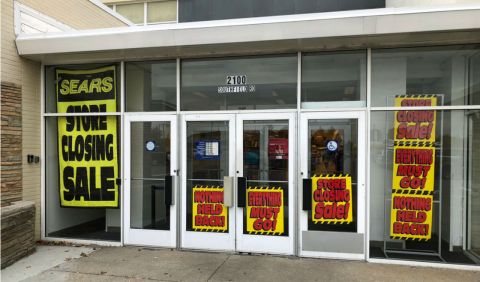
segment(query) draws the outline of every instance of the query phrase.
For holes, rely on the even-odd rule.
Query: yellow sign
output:
[[[283,189],[280,187],[247,187],[246,204],[246,217],[247,231],[249,234],[264,235],[281,235],[285,233],[284,214]]]
[[[412,240],[429,240],[431,236],[433,199],[435,171],[436,110],[416,110],[415,107],[428,107],[437,105],[437,97],[433,95],[402,95],[395,98],[395,107],[413,107],[410,109],[395,111],[394,120],[394,152],[393,161],[390,235],[393,239]]]
[[[412,110],[406,110],[395,111],[394,130],[394,141],[411,141],[426,143],[435,143],[435,134],[436,110],[415,110],[414,107],[427,106],[437,106],[437,98],[433,95],[402,95],[395,98],[395,107],[412,107]]]
[[[433,199],[433,195],[410,195],[398,194],[392,193],[390,236],[394,239],[400,239],[404,240],[409,239],[427,240],[431,239],[432,219]]]
[[[351,180],[351,176],[347,175],[321,175],[312,177],[312,222],[316,224],[319,223],[336,224],[351,223],[353,220],[352,185]]]
[[[194,231],[207,232],[227,232],[228,228],[228,208],[224,206],[224,187],[214,187],[194,186],[193,191],[192,228]]]
[[[115,116],[99,116],[98,113],[116,112],[116,79],[115,66],[110,66],[95,69],[83,70],[76,70],[56,69],[56,81],[57,113],[98,114],[89,116],[76,116],[58,117],[58,144],[59,166],[60,201],[62,207],[118,207],[119,199],[119,186],[116,181],[119,176],[118,165],[117,120]]]
[[[433,192],[434,188],[435,164],[435,147],[415,146],[408,146],[407,142],[406,145],[399,146],[399,145],[394,146],[393,171],[393,180],[392,189],[398,193],[408,193],[429,194]]]

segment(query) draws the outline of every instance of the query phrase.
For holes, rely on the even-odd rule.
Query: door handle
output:
[[[312,185],[312,179],[308,178],[310,179],[303,179],[303,183],[302,200],[302,210],[307,211],[311,211],[312,209],[311,201]]]
[[[234,177],[226,176],[224,176],[224,196],[223,194],[224,200],[224,206],[228,207],[232,207],[233,205],[233,197]]]
[[[247,178],[245,177],[237,177],[237,207],[246,207],[246,196]]]
[[[165,205],[167,206],[174,205],[175,201],[175,193],[176,176],[168,175],[166,176],[165,177],[165,199],[164,197]]]

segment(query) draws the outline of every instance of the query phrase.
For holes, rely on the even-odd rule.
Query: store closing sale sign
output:
[[[224,187],[194,186],[193,189],[192,226],[193,231],[208,232],[228,232],[228,208],[224,206]]]
[[[119,186],[116,180],[119,176],[118,155],[117,121],[115,116],[95,116],[74,116],[58,117],[58,139],[60,202],[62,207],[118,207],[119,201]],[[100,68],[85,70],[78,70],[56,69],[56,86],[57,108],[58,113],[89,113],[116,112],[116,82],[115,65]]]
[[[247,187],[246,216],[246,228],[247,234],[264,235],[285,235],[285,212],[283,188],[279,187]]]
[[[390,235],[393,239],[414,240],[431,240],[433,198],[435,174],[436,110],[415,110],[414,107],[423,106],[437,106],[437,97],[433,95],[404,95],[395,97],[395,106],[399,107],[414,108],[394,112],[394,146],[391,209]]]
[[[312,177],[312,193],[313,197],[312,206],[312,222],[316,224],[338,224],[351,223],[353,220],[352,187],[351,176],[347,175],[322,175]]]

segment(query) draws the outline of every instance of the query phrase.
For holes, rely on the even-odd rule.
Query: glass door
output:
[[[365,169],[366,165],[365,160],[366,143],[365,138],[365,112],[325,112],[323,113],[305,113],[301,114],[300,131],[300,175],[302,182],[299,200],[300,208],[299,222],[300,229],[299,252],[301,256],[355,259],[365,259]]]
[[[295,138],[295,113],[276,113],[274,114],[237,114],[237,143],[236,147],[237,187],[237,209],[236,213],[237,223],[237,251],[276,254],[294,254],[294,187]]]
[[[124,238],[125,244],[170,247],[176,247],[176,213],[175,188],[177,169],[177,145],[176,116],[172,115],[138,115],[132,116],[126,115],[125,120],[125,190]]]
[[[195,249],[231,251],[235,250],[235,209],[233,205],[233,197],[235,166],[235,115],[223,114],[204,114],[200,115],[183,115],[182,126],[182,209],[181,215],[182,225],[182,239],[181,244],[182,248]]]

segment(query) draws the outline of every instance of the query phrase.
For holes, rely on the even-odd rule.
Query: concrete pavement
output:
[[[220,253],[211,253],[128,247],[102,247],[90,253],[82,255],[78,258],[71,259],[27,279],[24,281],[153,281],[324,281],[460,281],[464,282],[473,281],[480,281],[480,272],[444,269],[377,264],[363,262],[319,259],[310,259],[291,257],[280,257],[264,255],[244,255]]]

